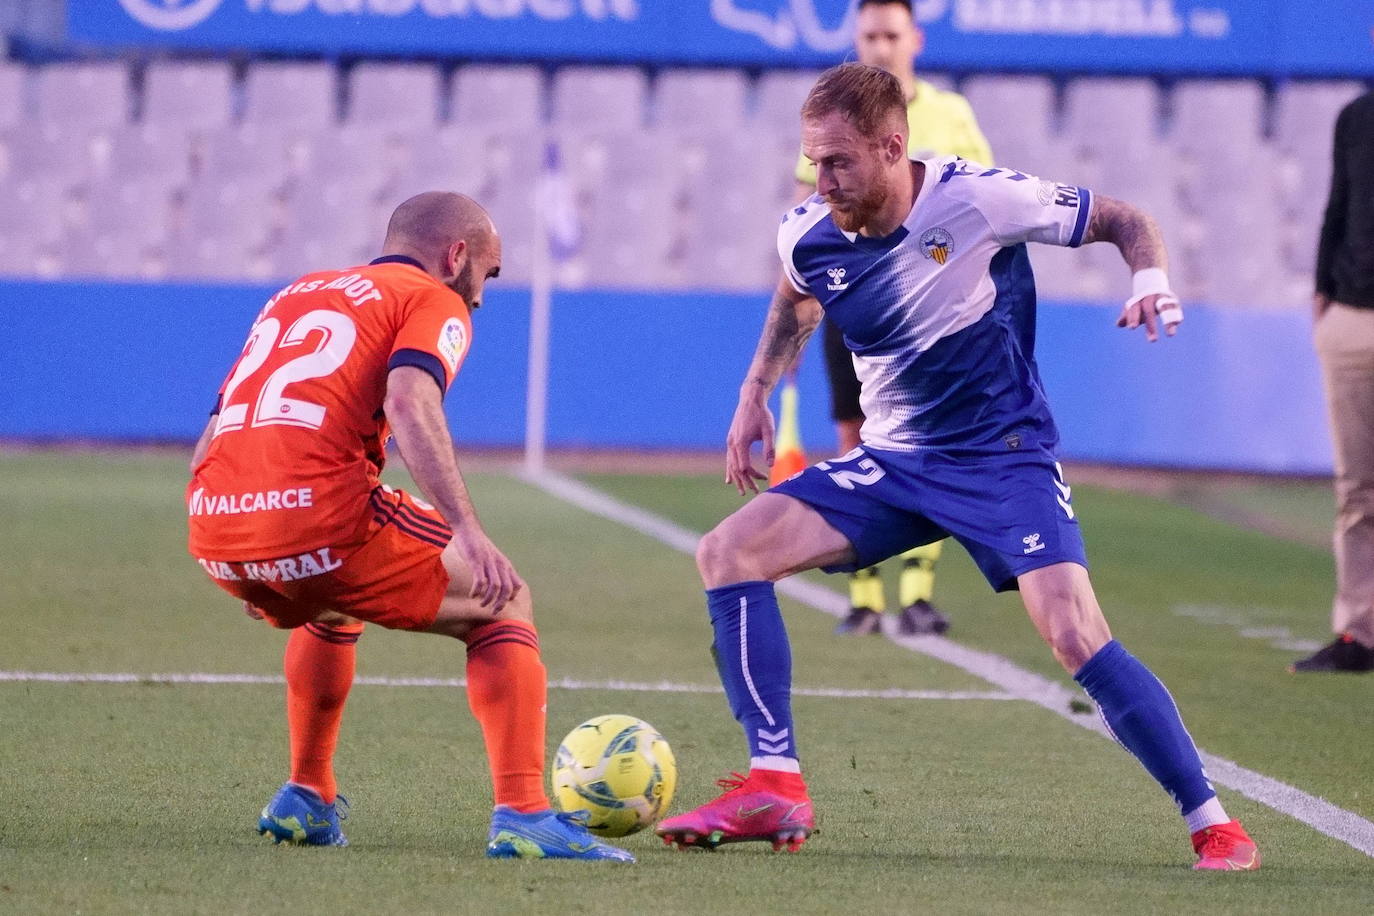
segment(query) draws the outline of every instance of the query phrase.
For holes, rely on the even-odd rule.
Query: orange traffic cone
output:
[[[774,486],[806,468],[808,464],[801,441],[798,417],[798,393],[794,379],[789,377],[784,384],[780,398],[779,422],[775,442],[775,459],[769,473],[769,487]]]

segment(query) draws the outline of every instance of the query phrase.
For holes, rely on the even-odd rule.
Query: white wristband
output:
[[[1167,275],[1162,268],[1150,267],[1135,272],[1132,277],[1132,299],[1136,299],[1150,295],[1168,295],[1172,296]]]
[[[1175,325],[1183,321],[1183,313],[1177,298],[1170,288],[1168,277],[1162,268],[1150,267],[1135,272],[1132,277],[1132,295],[1127,303],[1128,307],[1149,296],[1160,296],[1156,303],[1157,313],[1161,321],[1167,325]]]

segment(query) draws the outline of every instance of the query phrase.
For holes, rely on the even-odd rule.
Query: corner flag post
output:
[[[527,369],[526,415],[524,469],[527,474],[538,475],[544,471],[546,456],[550,324],[556,264],[574,255],[581,243],[581,227],[556,140],[546,142],[543,166],[535,196],[535,241],[532,258],[529,345]]]

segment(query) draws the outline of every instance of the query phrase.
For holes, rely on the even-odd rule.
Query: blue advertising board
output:
[[[395,55],[799,67],[829,66],[850,50],[855,0],[68,0],[66,11],[69,40],[82,44],[342,55]],[[1327,75],[1374,75],[1374,4],[1369,0],[1324,0],[1319,4],[1297,4],[1282,0],[915,0],[916,14],[929,36],[923,66],[934,69]]]
[[[1119,303],[1040,303],[1036,354],[1069,460],[1292,473],[1330,473],[1332,459],[1319,372],[1306,311],[1191,306],[1179,337],[1153,345],[1114,326]],[[241,348],[253,317],[275,286],[0,280],[0,379],[0,440],[192,441],[201,433],[218,388]],[[719,450],[768,306],[765,294],[559,292],[554,298],[548,388],[548,435],[552,447]],[[453,434],[462,446],[518,446],[524,437],[529,294],[492,285],[474,319],[474,350],[445,402]],[[834,442],[822,361],[813,345],[800,368],[803,439],[821,456]],[[92,342],[77,354],[71,342]],[[1127,404],[1120,392],[1139,392]]]

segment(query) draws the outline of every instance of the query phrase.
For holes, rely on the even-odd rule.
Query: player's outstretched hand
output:
[[[524,583],[510,562],[484,533],[474,525],[454,530],[453,537],[455,548],[471,570],[472,584],[469,597],[478,599],[481,606],[497,614],[524,587]]]
[[[747,490],[759,493],[758,480],[768,480],[768,474],[753,467],[751,452],[754,442],[761,442],[766,465],[771,467],[775,458],[774,437],[774,419],[765,402],[748,399],[741,399],[733,418],[727,440],[725,483],[735,485],[740,495],[744,495]]]
[[[1147,341],[1154,342],[1159,339],[1159,328],[1162,326],[1167,336],[1174,336],[1179,325],[1183,319],[1183,313],[1178,299],[1170,292],[1136,296],[1127,301],[1117,322],[1117,326],[1133,330],[1143,324],[1146,330]]]

